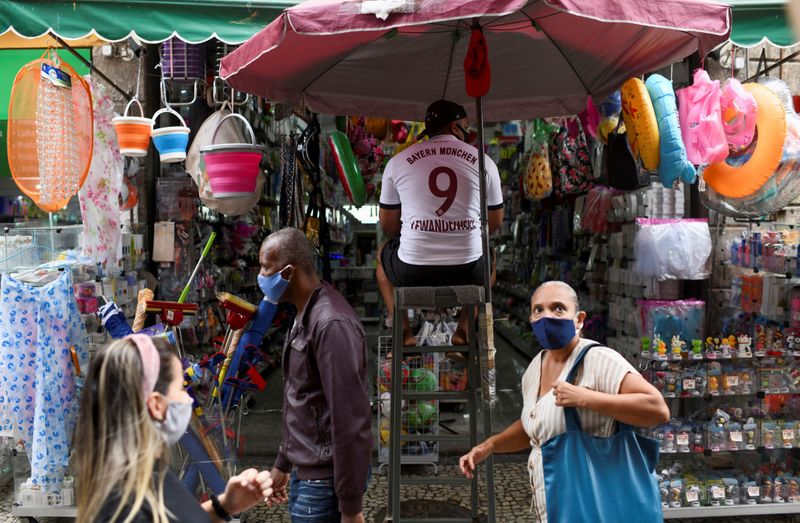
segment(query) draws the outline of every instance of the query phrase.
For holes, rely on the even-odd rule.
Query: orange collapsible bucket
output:
[[[12,176],[20,190],[45,212],[53,212],[62,209],[84,184],[92,160],[94,139],[92,98],[89,84],[67,64],[62,62],[54,50],[48,49],[41,58],[28,63],[17,73],[11,92],[8,115],[8,160]]]
[[[153,123],[151,119],[145,118],[142,106],[138,99],[133,98],[126,106],[123,116],[113,118],[112,123],[116,131],[121,154],[130,157],[143,157],[147,155]],[[137,104],[141,117],[129,116],[129,111],[133,103]]]

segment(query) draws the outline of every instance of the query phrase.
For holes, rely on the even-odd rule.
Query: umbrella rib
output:
[[[322,76],[338,65],[347,58],[351,56],[353,52],[348,52],[333,63],[327,67],[316,76],[309,82],[305,85],[301,91],[303,93],[313,84],[319,80]],[[384,37],[387,33],[383,32],[373,39],[358,45],[356,49],[359,49],[372,43]]]
[[[537,23],[536,25],[539,29],[547,38],[560,54],[584,88],[588,96],[592,94],[590,90],[580,75],[562,49],[548,33],[542,25]],[[524,12],[522,13],[534,24],[534,19]]]
[[[518,13],[516,12],[523,12],[524,14],[524,9],[526,9],[534,4],[541,2],[543,0],[534,0],[529,2],[517,11],[496,17],[492,22],[487,23],[482,26],[485,28],[493,28],[497,23],[499,21],[513,15]],[[526,13],[525,17],[526,15],[530,20],[530,18]]]
[[[453,36],[451,46],[450,54],[447,71],[444,83],[444,85],[441,99],[446,99],[446,94],[449,82],[450,75],[452,71],[454,55],[455,46],[457,41],[457,31]]]

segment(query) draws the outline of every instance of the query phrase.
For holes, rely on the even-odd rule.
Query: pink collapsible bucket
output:
[[[251,195],[255,192],[264,150],[263,146],[257,145],[253,131],[249,123],[244,117],[235,112],[226,116],[219,121],[212,137],[212,144],[201,148],[200,150],[214,198],[234,198]],[[233,117],[241,119],[244,123],[252,143],[214,144],[216,136],[223,123],[228,119]]]

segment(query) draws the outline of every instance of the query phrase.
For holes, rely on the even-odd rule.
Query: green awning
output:
[[[82,0],[0,0],[0,34],[11,31],[25,38],[39,37],[51,30],[63,38],[70,40],[94,34],[108,41],[120,41],[136,35],[144,43],[159,43],[175,35],[190,43],[199,43],[215,38],[229,44],[239,44],[248,39],[276,18],[282,10],[299,2],[288,0]]]
[[[800,39],[793,34],[786,12],[787,0],[728,0],[732,7],[732,27],[730,40],[737,45],[743,47],[750,47],[766,41],[776,46],[787,47],[796,45]]]

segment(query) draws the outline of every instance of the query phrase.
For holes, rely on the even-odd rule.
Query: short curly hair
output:
[[[308,274],[316,273],[315,253],[312,246],[303,232],[295,228],[288,227],[275,232],[267,236],[264,240],[260,249],[263,254],[267,249],[274,250],[273,254],[281,267],[292,265],[301,269]]]

